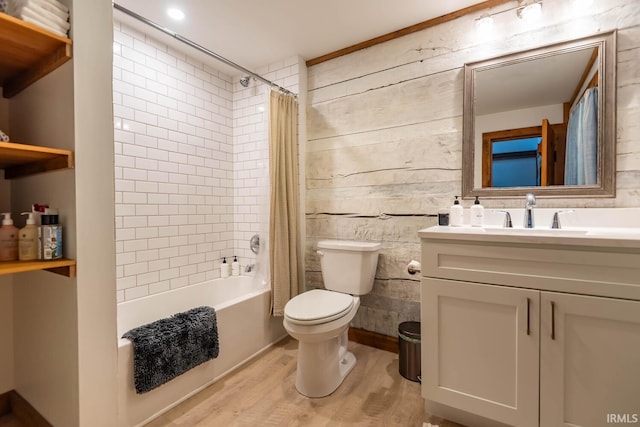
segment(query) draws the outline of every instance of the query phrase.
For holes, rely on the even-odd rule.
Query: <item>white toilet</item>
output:
[[[283,324],[289,335],[299,341],[296,381],[296,389],[302,394],[309,397],[322,397],[330,394],[337,389],[356,362],[355,356],[347,350],[349,324],[354,317],[360,304],[359,296],[369,293],[373,286],[380,244],[373,242],[327,240],[318,242],[318,252],[325,289],[316,289],[305,292],[291,299],[285,306]]]

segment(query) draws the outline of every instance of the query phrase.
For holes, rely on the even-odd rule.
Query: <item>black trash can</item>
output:
[[[421,382],[421,339],[420,322],[412,321],[399,323],[398,331],[399,353],[399,373],[406,379],[416,382]]]

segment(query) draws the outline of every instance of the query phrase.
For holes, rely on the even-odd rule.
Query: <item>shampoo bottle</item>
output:
[[[223,260],[221,266],[221,276],[222,278],[226,278],[230,276],[231,268],[230,264],[226,262],[226,257],[223,257]]]
[[[471,226],[475,226],[479,227],[483,225],[484,219],[484,207],[480,204],[479,197],[475,195],[475,200],[473,205],[470,209],[470,220]]]
[[[40,259],[45,260],[62,259],[62,227],[58,222],[58,212],[54,209],[47,208],[44,214],[41,215],[41,225],[38,232],[38,255]]]
[[[0,228],[0,261],[14,261],[18,259],[18,229],[13,224],[10,213],[1,213],[4,217],[2,221],[2,225]]]
[[[232,263],[232,275],[234,276],[238,276],[240,273],[240,265],[237,259],[237,256],[234,256],[234,259]]]
[[[449,224],[451,226],[455,226],[459,227],[463,225],[463,209],[458,199],[459,196],[455,196],[454,204],[450,207]]]
[[[36,260],[38,257],[38,229],[35,223],[34,213],[30,212],[25,212],[21,215],[28,215],[25,227],[19,230],[18,237],[18,256],[19,260]]]

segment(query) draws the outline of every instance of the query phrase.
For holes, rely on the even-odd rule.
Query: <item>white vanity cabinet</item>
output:
[[[548,292],[541,292],[540,304],[541,312],[540,359],[540,426],[598,426],[614,424],[613,420],[626,420],[630,424],[640,424],[640,302],[636,301]]]
[[[618,245],[602,239],[585,241],[578,239],[524,238],[450,235],[434,229],[422,230],[422,388],[429,412],[469,425],[556,426],[602,426],[617,420],[640,420],[640,245]]]

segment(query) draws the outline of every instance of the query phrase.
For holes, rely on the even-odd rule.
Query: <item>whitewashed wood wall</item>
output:
[[[605,199],[547,199],[538,201],[539,207],[640,207],[640,0],[596,0],[585,13],[576,15],[571,0],[549,0],[544,2],[542,20],[527,28],[513,11],[495,15],[494,35],[483,41],[475,31],[475,14],[310,67],[308,73],[306,188],[306,288],[323,287],[315,245],[318,240],[328,238],[375,240],[383,243],[373,292],[361,299],[362,304],[353,326],[392,336],[396,335],[398,322],[419,319],[419,280],[406,272],[407,262],[420,256],[418,230],[435,224],[437,209],[451,205],[454,195],[461,193],[463,84],[463,64],[475,61],[617,29],[618,33],[617,83],[617,196]],[[521,199],[485,200],[486,207],[521,207]],[[515,1],[493,9],[491,13],[517,6]]]

